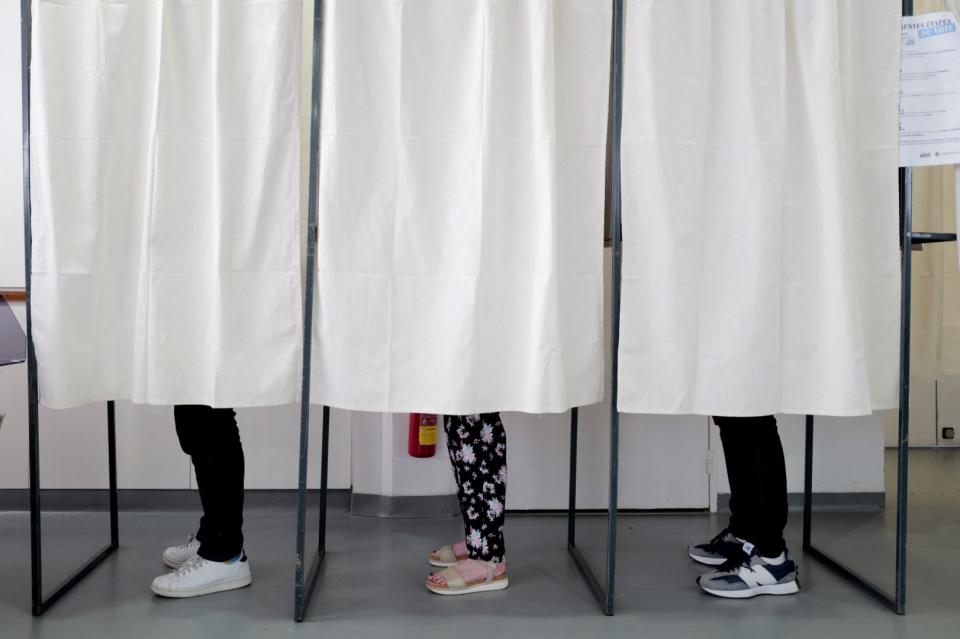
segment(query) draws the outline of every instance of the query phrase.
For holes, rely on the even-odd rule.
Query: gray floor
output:
[[[723,522],[708,515],[626,516],[621,519],[616,618],[604,618],[565,550],[566,521],[562,517],[510,515],[507,528],[512,588],[507,591],[463,598],[442,598],[431,595],[420,585],[428,570],[423,558],[431,546],[457,537],[458,520],[380,520],[351,517],[341,511],[331,512],[328,558],[305,624],[291,622],[292,591],[293,513],[284,510],[248,512],[246,531],[255,580],[250,589],[192,600],[170,601],[152,597],[146,586],[162,570],[157,552],[195,526],[194,513],[131,513],[121,516],[122,549],[38,621],[29,616],[29,554],[26,514],[0,513],[0,637],[137,637],[275,637],[291,635],[342,637],[711,637],[870,637],[960,637],[957,576],[960,564],[960,451],[913,452],[910,564],[910,615],[898,617],[812,560],[800,556],[803,590],[798,596],[740,601],[717,600],[700,594],[693,583],[700,570],[683,556],[684,545],[711,535]],[[891,513],[818,513],[815,527],[816,541],[880,580],[892,583]],[[45,516],[47,583],[54,584],[67,568],[92,552],[106,535],[102,516],[55,513]],[[603,520],[582,518],[581,539],[591,557],[600,559]],[[788,534],[792,547],[799,549],[799,514],[795,514]]]

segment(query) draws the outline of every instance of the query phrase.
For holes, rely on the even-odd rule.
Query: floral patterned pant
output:
[[[494,563],[501,563],[505,556],[503,532],[507,471],[506,460],[506,435],[498,412],[460,416],[445,416],[444,421],[448,450],[458,488],[458,496],[464,522],[467,547],[471,558]]]

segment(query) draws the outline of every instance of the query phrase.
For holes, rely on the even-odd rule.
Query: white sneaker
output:
[[[183,565],[189,559],[197,555],[201,543],[192,534],[187,537],[187,542],[178,546],[169,547],[162,552],[162,560],[165,565],[173,569],[176,569]]]
[[[179,568],[173,572],[154,578],[150,589],[159,596],[177,598],[187,598],[247,587],[252,581],[249,563],[244,553],[242,558],[231,563],[209,561],[197,555],[189,559]]]

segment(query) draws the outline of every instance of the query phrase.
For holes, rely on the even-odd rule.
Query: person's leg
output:
[[[737,418],[714,417],[714,422],[718,426],[730,489],[729,509],[730,513],[728,529],[736,536],[744,540],[751,532],[748,520],[750,516],[758,507],[750,468],[752,451],[750,450],[749,433]],[[742,507],[742,511],[738,519],[738,506]]]
[[[151,590],[162,597],[187,598],[246,587],[252,580],[249,563],[243,551],[242,526],[244,459],[234,412],[230,409],[214,409],[208,406],[182,405],[174,408],[176,428],[182,449],[190,456],[195,470],[203,511],[198,539],[178,547],[168,548],[163,555],[164,563],[177,569],[152,580]]]
[[[713,417],[720,430],[730,487],[729,509],[731,513],[727,527],[707,542],[695,543],[688,546],[688,555],[702,565],[721,566],[733,557],[739,556],[742,550],[742,543],[737,540],[753,536],[752,523],[752,513],[761,511],[755,487],[752,458],[755,452],[749,439],[751,435],[749,424],[738,418]]]
[[[445,419],[448,449],[454,469],[466,537],[466,545],[454,544],[454,551],[465,551],[468,557],[447,570],[452,570],[470,585],[496,579],[496,584],[486,583],[491,587],[505,587],[505,546],[503,534],[506,488],[506,435],[498,412],[460,417],[449,417]],[[447,580],[441,572],[430,577],[427,586],[432,590],[449,590]]]
[[[760,595],[791,595],[800,591],[797,565],[787,554],[782,532],[787,522],[787,473],[776,420],[771,414],[763,417],[714,417],[720,432],[730,485],[731,532],[744,542],[730,558],[713,572],[701,576],[697,581],[703,591],[715,596],[736,599],[747,599]]]
[[[735,418],[716,417],[715,421],[720,429],[731,488],[731,533],[745,542],[715,571],[701,576],[697,582],[704,592],[724,598],[751,598],[758,595],[787,595],[799,592],[797,564],[787,556],[783,533],[787,518],[786,474],[783,452],[774,416]]]
[[[458,449],[452,442],[460,440],[460,434],[465,434],[465,424],[466,416],[452,416],[448,415],[444,417],[444,429],[446,437],[448,456],[450,460],[457,490],[458,501],[461,507],[461,514],[464,519],[465,527],[466,525],[466,496],[463,489],[463,482],[460,477],[458,461],[456,455]]]
[[[730,507],[731,511],[730,530],[736,537],[748,541],[756,547],[762,557],[778,557],[786,548],[782,533],[787,523],[788,511],[785,460],[775,418],[771,416],[741,418],[715,417],[721,436],[731,491]]]
[[[456,457],[465,499],[464,520],[470,558],[497,564],[502,562],[505,555],[505,547],[503,531],[506,495],[506,435],[498,412],[471,416],[467,420],[467,439],[460,442]]]
[[[456,456],[456,448],[449,443],[454,439],[458,437],[460,433],[465,432],[463,423],[466,416],[445,415],[442,420],[447,442],[447,449],[456,486],[458,501],[461,506],[461,514],[465,518],[465,496],[462,489],[462,483],[459,476]],[[428,558],[428,562],[433,566],[443,568],[454,565],[460,561],[469,557],[465,537],[456,542],[433,550]]]
[[[787,493],[787,481],[784,452],[776,421],[771,415],[757,432],[760,457],[761,498],[762,512],[766,514],[757,525],[757,535],[758,540],[755,544],[763,557],[775,558],[786,550],[784,531],[788,522],[789,508]]]
[[[174,411],[177,432],[183,451],[191,456],[204,512],[197,537],[200,542],[199,556],[212,561],[227,561],[240,555],[243,549],[242,531],[244,488],[244,457],[234,411],[230,409],[216,409],[206,406],[180,405]]]

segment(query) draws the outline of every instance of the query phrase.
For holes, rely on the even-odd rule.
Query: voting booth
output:
[[[931,102],[960,94],[960,65],[941,57],[940,39],[960,39],[952,12],[904,19],[898,222],[894,189],[898,12],[895,0],[871,3],[863,32],[859,2],[769,2],[754,25],[732,10],[638,0],[408,7],[403,15],[377,15],[378,3],[314,0],[310,128],[300,132],[296,102],[298,3],[250,3],[250,13],[223,11],[237,41],[254,45],[244,70],[191,76],[193,54],[217,70],[220,34],[197,29],[162,33],[152,45],[180,52],[171,64],[195,83],[184,89],[158,55],[130,58],[142,45],[122,29],[102,31],[93,13],[75,25],[60,4],[21,0],[25,234],[33,612],[40,615],[119,547],[115,401],[261,406],[294,402],[300,406],[294,619],[303,621],[325,556],[330,409],[451,412],[506,410],[571,414],[567,548],[607,616],[615,612],[621,414],[793,414],[806,416],[804,550],[873,592],[901,615],[905,610],[912,250],[925,244],[955,241],[955,234],[913,231],[911,166],[958,163],[960,140],[942,136],[960,109]],[[852,416],[899,407],[896,588],[890,593],[814,543],[812,488],[815,415]],[[40,401],[56,407],[107,402],[110,542],[49,594],[42,586],[39,415]],[[586,559],[576,517],[580,407],[604,403],[608,490],[601,566]],[[70,37],[103,39],[109,75],[138,107],[114,123],[117,105],[74,73]],[[311,404],[322,405],[319,538],[310,557],[306,523]],[[604,320],[603,205],[606,166],[612,262],[611,314]],[[0,363],[17,361],[12,314],[0,303]],[[299,137],[308,137],[307,222],[299,220]],[[148,147],[117,152],[108,121]],[[143,97],[164,87],[176,98],[156,113]],[[424,44],[409,29],[422,23],[445,37]],[[192,26],[196,3],[181,3],[173,21]],[[138,5],[135,24],[149,32],[155,7]],[[515,52],[528,66],[495,53],[516,42],[538,44]],[[825,30],[835,36],[823,54],[805,59]],[[182,322],[177,305],[182,294],[201,311]],[[684,25],[682,39],[650,27],[662,21]],[[104,317],[123,317],[125,330],[114,339]],[[198,113],[225,135],[211,137],[191,116]],[[113,185],[117,174],[148,165],[135,179]],[[195,351],[203,351],[203,364],[180,376]],[[185,240],[175,230],[192,220],[197,231]],[[459,63],[490,84],[460,76]],[[945,122],[920,116],[940,110]],[[121,26],[130,14],[109,14]],[[262,92],[246,73],[271,87]]]

